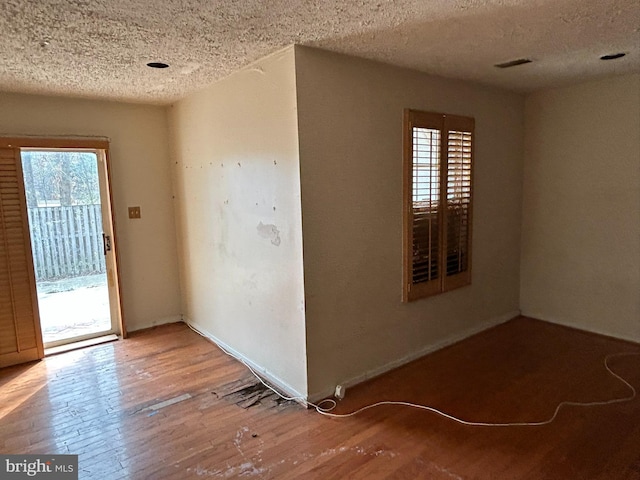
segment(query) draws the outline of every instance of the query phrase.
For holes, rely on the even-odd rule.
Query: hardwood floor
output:
[[[37,363],[0,370],[0,453],[78,453],[81,479],[293,478],[491,479],[640,479],[640,397],[624,403],[599,407],[569,407],[561,410],[555,423],[539,427],[467,427],[428,412],[403,407],[383,406],[350,418],[330,419],[295,404],[278,402],[251,384],[245,368],[180,323],[133,334],[128,340],[61,354]],[[616,352],[640,352],[640,346],[523,318],[519,318],[435,353],[349,391],[336,411],[347,412],[378,400],[402,400],[431,405],[468,420],[498,422],[542,420],[551,416],[557,404],[563,400],[594,401],[629,395],[629,389],[608,374],[602,364],[605,355]],[[610,368],[640,388],[640,355],[611,359]],[[174,399],[175,403],[162,407],[161,402]]]

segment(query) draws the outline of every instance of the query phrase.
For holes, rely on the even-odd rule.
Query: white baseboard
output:
[[[520,315],[520,311],[516,310],[488,320],[471,328],[445,338],[435,343],[426,346],[414,352],[381,366],[340,382],[345,388],[349,388],[353,386],[380,375],[426,355],[463,340],[469,337],[508,321]],[[309,401],[314,403],[333,395],[335,386],[328,389],[309,395]]]
[[[250,359],[206,330],[205,328],[183,315],[181,320],[203,336],[215,344],[225,352],[248,367],[265,380],[272,386],[285,396],[291,398],[301,404],[306,406],[307,397],[299,392],[290,385]]]
[[[533,312],[523,312],[521,315],[534,319],[578,330],[621,340],[636,343],[640,343],[640,337],[635,337],[611,332],[604,329],[595,328],[590,326],[568,320],[553,318]]]
[[[127,322],[127,331],[132,332],[149,328],[156,326],[173,323],[178,323],[182,321],[182,315],[172,315],[174,316],[169,316],[157,318],[152,320],[149,320],[139,324],[129,325]]]

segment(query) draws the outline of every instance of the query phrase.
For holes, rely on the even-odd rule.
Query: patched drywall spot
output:
[[[257,227],[257,230],[260,237],[270,239],[271,243],[276,246],[279,246],[281,242],[279,231],[275,225],[271,224],[264,224],[260,222]]]
[[[179,72],[182,75],[189,75],[200,69],[202,65],[201,65],[197,63],[189,63],[180,69]]]

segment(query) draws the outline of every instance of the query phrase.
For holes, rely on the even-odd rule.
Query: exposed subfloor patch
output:
[[[149,406],[142,410],[147,410],[156,411],[166,407],[184,401],[193,397],[188,393],[182,395],[160,402]]]
[[[294,405],[299,405],[294,401],[284,399],[275,393],[258,380],[254,375],[248,375],[240,379],[223,385],[214,392],[218,397],[226,400],[244,409],[248,409],[257,405],[261,405],[270,408],[284,408]]]

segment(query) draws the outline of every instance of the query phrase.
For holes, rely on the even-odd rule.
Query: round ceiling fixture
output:
[[[625,56],[626,54],[621,52],[620,53],[610,54],[604,55],[599,58],[602,60],[612,60],[620,58]]]
[[[145,65],[149,66],[147,67],[160,69],[168,68],[170,66],[168,64],[161,62],[150,62]]]

